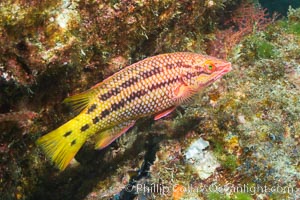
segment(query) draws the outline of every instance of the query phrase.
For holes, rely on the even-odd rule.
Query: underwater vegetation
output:
[[[299,34],[300,9],[290,8],[286,19],[267,18],[266,11],[244,1],[225,0],[173,1],[100,1],[94,0],[56,1],[9,1],[0,2],[0,175],[0,199],[84,199],[88,200],[111,199],[300,199],[300,175],[299,170],[300,134],[300,38]],[[77,114],[61,103],[65,97],[82,92],[128,65],[147,57],[163,53],[186,51],[225,57],[233,64],[233,69],[228,75],[199,94],[190,102],[179,107],[171,115],[155,122],[152,117],[139,120],[134,128],[107,148],[100,151],[95,151],[93,141],[88,141],[64,172],[59,172],[49,161],[35,143],[38,138],[66,122]],[[261,24],[254,22],[247,24],[247,30],[243,35],[234,20],[239,18],[239,10],[250,9],[252,18],[266,20]],[[230,46],[224,45],[224,41],[230,41]]]
[[[225,21],[223,25],[223,29],[216,30],[214,34],[214,38],[210,42],[207,51],[209,55],[217,56],[221,58],[227,58],[229,52],[246,36],[252,33],[263,30],[269,25],[273,23],[279,16],[276,12],[270,17],[266,8],[262,8],[252,3],[245,2],[238,7],[232,14],[231,12],[231,17],[226,21]]]

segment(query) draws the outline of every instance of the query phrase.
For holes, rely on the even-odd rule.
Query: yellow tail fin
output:
[[[84,134],[80,134],[80,129],[78,126],[80,120],[76,117],[53,131],[43,136],[37,140],[37,144],[42,147],[46,154],[54,163],[60,170],[64,170],[70,162],[74,157],[86,140],[87,136]]]

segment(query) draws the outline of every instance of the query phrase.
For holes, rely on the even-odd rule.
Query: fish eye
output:
[[[216,70],[216,66],[212,63],[209,61],[205,63],[205,70],[210,73],[214,72]]]

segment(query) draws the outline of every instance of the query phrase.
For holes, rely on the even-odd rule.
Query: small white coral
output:
[[[210,1],[207,1],[207,7],[209,8],[214,6],[215,4],[216,3],[212,0],[208,0]]]
[[[209,142],[204,140],[201,138],[191,144],[189,148],[187,149],[185,153],[185,157],[186,163],[192,166],[192,167],[198,174],[201,179],[206,179],[212,175],[216,168],[220,167],[220,165],[217,161],[217,159],[213,156],[212,152],[205,150],[209,145]]]

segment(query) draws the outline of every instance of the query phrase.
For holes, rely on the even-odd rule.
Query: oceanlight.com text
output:
[[[224,185],[213,184],[205,187],[196,187],[192,185],[186,185],[188,186],[181,185],[178,188],[178,184],[171,185],[155,184],[136,184],[135,186],[129,185],[125,187],[126,192],[131,192],[148,194],[152,193],[156,195],[169,196],[175,191],[181,190],[182,193],[210,193],[210,192],[226,194],[243,193],[247,193],[251,195],[260,194],[270,194],[274,193],[287,194],[295,194],[299,189],[286,186],[274,185],[275,186],[258,185],[254,185],[256,186],[246,184],[238,185],[234,185],[230,184]]]

